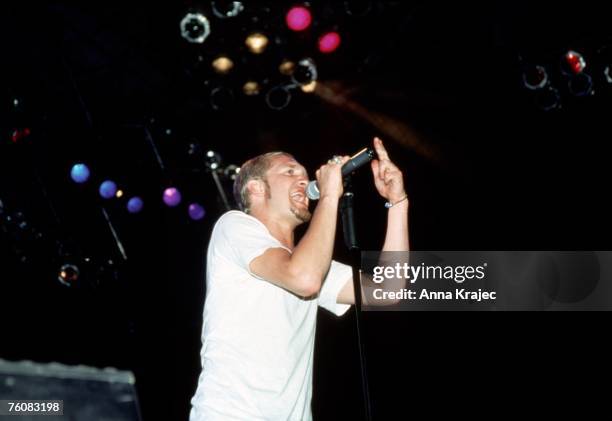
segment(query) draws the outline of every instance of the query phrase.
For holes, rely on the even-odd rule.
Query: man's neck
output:
[[[250,214],[264,224],[267,228],[272,236],[278,240],[282,245],[292,250],[294,249],[294,232],[296,225],[277,216],[265,211],[254,211]]]

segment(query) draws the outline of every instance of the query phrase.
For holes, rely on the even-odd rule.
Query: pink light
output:
[[[294,31],[302,31],[307,29],[311,25],[312,21],[312,15],[309,9],[305,7],[298,6],[290,9],[286,16],[286,22],[289,28]]]
[[[341,43],[341,39],[340,35],[336,32],[330,32],[323,35],[319,40],[319,50],[323,53],[327,54],[332,53],[338,49]]]

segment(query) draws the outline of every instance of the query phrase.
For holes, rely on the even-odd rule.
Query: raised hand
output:
[[[390,159],[381,139],[374,137],[374,147],[377,154],[378,158],[371,162],[371,166],[374,178],[375,185],[380,195],[391,203],[395,204],[406,197],[404,186],[403,174],[399,169]]]

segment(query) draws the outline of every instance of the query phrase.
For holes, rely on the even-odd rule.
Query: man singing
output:
[[[206,297],[204,308],[201,357],[202,371],[192,403],[190,421],[237,420],[311,420],[312,372],[317,306],[323,307],[340,317],[355,302],[351,267],[332,260],[339,202],[343,192],[341,168],[349,157],[335,158],[315,172],[321,197],[312,215],[309,211],[305,190],[309,180],[305,169],[288,153],[276,152],[255,157],[243,165],[234,185],[234,194],[243,212],[233,211],[223,214],[214,227],[207,254]],[[405,192],[402,173],[390,160],[381,140],[375,137],[374,144],[378,159],[371,162],[376,189],[390,204],[387,228],[383,251],[408,251],[408,200]],[[294,243],[294,231],[301,223],[311,222],[299,244]]]

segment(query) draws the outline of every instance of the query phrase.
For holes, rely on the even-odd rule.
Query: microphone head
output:
[[[318,200],[320,197],[320,192],[316,181],[311,181],[307,186],[306,191],[307,197],[311,200]]]

